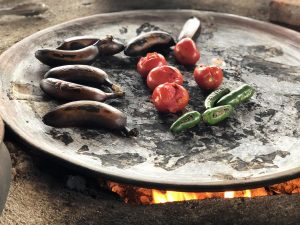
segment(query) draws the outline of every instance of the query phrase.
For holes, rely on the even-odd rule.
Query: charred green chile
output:
[[[206,109],[209,109],[214,107],[217,101],[223,97],[223,96],[228,94],[229,92],[230,94],[230,89],[228,88],[221,88],[219,89],[214,91],[210,94],[207,97],[204,103]]]
[[[255,91],[254,90],[250,85],[246,84],[244,84],[244,85],[224,96],[218,101],[216,105],[218,106],[225,105],[230,105],[234,107],[237,106],[237,105],[247,101],[252,97]]]
[[[193,127],[199,124],[201,120],[201,114],[197,111],[192,111],[185,114],[179,118],[171,125],[170,130],[174,133],[178,133],[184,131]]]
[[[214,125],[222,121],[230,116],[233,111],[233,107],[230,105],[223,105],[225,106],[220,106],[209,109],[204,112],[202,116],[204,122],[209,125]]]

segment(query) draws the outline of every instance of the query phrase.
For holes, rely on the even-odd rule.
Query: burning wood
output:
[[[239,191],[212,192],[184,192],[168,191],[152,189],[143,188],[130,185],[120,184],[115,182],[107,181],[107,185],[110,190],[118,194],[125,203],[140,204],[146,205],[180,201],[196,200],[200,200],[210,198],[246,198],[262,196],[266,196],[280,194],[289,194],[300,193],[300,178],[290,181],[270,186],[247,190]]]

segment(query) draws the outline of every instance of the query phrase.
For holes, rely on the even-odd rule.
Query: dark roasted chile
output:
[[[48,79],[44,79],[40,82],[40,86],[43,91],[48,95],[54,98],[61,100],[69,101],[84,100],[104,101],[108,99],[115,98],[119,97],[120,96],[114,93],[106,93],[102,91],[99,89],[86,86],[73,83],[53,78],[46,78]]]
[[[141,56],[146,54],[146,53],[155,51],[158,52],[164,52],[170,48],[170,47],[175,45],[175,42],[173,38],[169,33],[161,31],[154,31],[150,32],[144,33],[136,37],[129,41],[124,51],[125,55],[130,56]]]
[[[52,67],[71,64],[92,64],[96,59],[98,55],[99,51],[97,47],[98,46],[93,45],[77,50],[65,50],[49,49],[45,49],[37,50],[35,53],[35,57],[43,63],[47,65]]]
[[[106,38],[102,39],[97,38],[93,37],[83,36],[76,36],[78,37],[74,37],[64,40],[64,42],[56,49],[65,50],[76,50],[87,47],[96,43],[97,46],[99,50],[99,56],[109,56],[114,55],[124,50],[125,47],[124,44],[117,40],[112,37],[114,36],[107,36]]]
[[[107,104],[94,101],[75,101],[57,107],[52,110],[46,114],[43,118],[43,122],[47,125],[59,128],[68,127],[77,127],[98,128],[102,128],[119,131],[127,135],[137,135],[136,129],[129,131],[127,127],[127,119],[126,115],[117,109]]]
[[[121,42],[115,39],[111,36],[108,36],[104,39],[99,41],[97,45],[99,50],[99,56],[111,56],[121,52],[125,49],[125,45]]]
[[[120,87],[112,82],[109,78],[108,74],[104,71],[98,68],[92,66],[86,65],[65,65],[67,66],[62,66],[53,68],[46,73],[44,77],[45,79],[48,78],[54,78],[71,82],[88,85],[90,86],[97,87],[104,85],[110,87],[116,94],[123,95],[124,93]]]
[[[194,40],[196,43],[196,41],[200,34],[201,30],[201,24],[200,20],[196,17],[192,17],[186,21],[178,37],[178,41],[179,41],[185,38],[190,38]]]
[[[100,40],[99,38],[86,36],[76,36],[64,40],[64,42],[56,49],[63,50],[79,50],[79,49],[87,47],[94,44]]]

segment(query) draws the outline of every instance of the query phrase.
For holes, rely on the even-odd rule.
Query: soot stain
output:
[[[96,66],[100,68],[112,70],[117,69],[125,69],[126,67],[126,70],[134,70],[136,69],[136,65],[138,61],[138,58],[131,57],[121,58],[117,56],[110,56],[108,57],[102,57],[101,59],[97,59],[97,60],[95,63]]]
[[[262,55],[264,57],[271,57],[282,56],[283,54],[283,50],[279,47],[274,47],[262,45],[257,45],[253,46],[248,46],[246,47],[246,51],[247,51],[249,55],[253,55],[257,56],[258,55]]]
[[[269,122],[275,115],[277,111],[278,110],[271,109],[267,109],[267,110],[260,112],[255,115],[258,115],[254,118],[260,118],[260,121],[257,122],[261,122],[262,120],[262,118],[269,117],[269,121],[268,119]]]
[[[136,29],[136,34],[139,35],[144,32],[156,31],[159,30],[163,31],[164,30],[160,29],[161,28],[155,25],[153,25],[147,22],[147,23],[142,24],[141,26]]]
[[[233,176],[229,174],[220,173],[216,173],[218,174],[213,175],[213,177],[224,180],[236,180],[238,179]]]
[[[151,93],[136,71],[137,58],[113,56],[98,59],[95,65],[106,70],[115,82],[121,85],[126,91],[126,98],[117,103],[119,109],[124,111],[132,121],[139,121],[141,129],[140,141],[146,143],[153,142],[157,147],[139,144],[155,156],[154,161],[155,166],[168,170],[174,170],[192,162],[203,163],[210,161],[217,162],[222,162],[240,171],[251,169],[257,169],[277,166],[272,164],[277,154],[282,157],[290,153],[273,153],[266,155],[259,155],[252,161],[246,162],[231,154],[230,150],[240,145],[244,139],[255,138],[265,145],[269,140],[269,132],[273,126],[261,123],[277,114],[275,109],[264,110],[258,101],[252,101],[242,105],[235,111],[242,111],[244,115],[255,111],[255,117],[248,121],[244,121],[240,118],[233,116],[216,127],[201,125],[182,134],[173,137],[168,134],[170,125],[181,115],[159,114],[149,102]],[[210,48],[212,54],[222,56],[227,66],[224,70],[226,81],[237,83],[245,82],[242,75],[254,73],[270,75],[285,80],[287,75],[292,77],[291,81],[297,80],[293,75],[300,68],[272,62],[265,60],[268,58],[282,55],[282,49],[259,45],[257,46],[215,47]],[[115,166],[124,168],[138,164],[147,160],[136,153],[112,154],[99,155],[84,151],[80,153],[101,159],[104,166]],[[188,82],[183,84],[189,91],[191,100],[189,106],[189,110],[205,111],[202,103],[207,95]],[[213,37],[215,27],[212,20],[207,20],[198,42],[202,43]],[[92,139],[105,137],[106,132],[90,131],[85,131],[80,134],[82,139]],[[145,22],[136,30],[137,34],[154,30],[162,30],[158,27]],[[192,74],[192,69],[179,66],[186,78]],[[170,53],[167,58],[170,65],[178,66]],[[105,147],[114,148],[109,142],[104,141]],[[300,103],[296,103],[296,107],[300,115]],[[258,91],[255,98],[264,98]],[[266,138],[261,138],[262,133]],[[172,157],[178,157],[177,161]]]
[[[297,110],[298,119],[300,119],[300,101],[296,101],[298,102],[295,102],[295,107]]]
[[[84,145],[80,147],[77,151],[79,153],[84,152],[88,152],[89,151],[89,147],[86,145]]]
[[[274,159],[278,156],[282,158],[284,158],[288,155],[290,155],[290,152],[286,151],[282,151],[278,150],[269,154],[262,155],[258,155],[253,159],[249,162],[247,162],[243,160],[238,157],[234,160],[230,162],[230,164],[235,170],[240,171],[246,171],[252,169],[272,168],[278,168],[278,166],[274,164]]]
[[[117,167],[122,169],[131,167],[132,166],[136,166],[134,165],[140,164],[146,161],[146,158],[145,158],[141,156],[137,153],[130,153],[110,154],[106,154],[100,155],[93,153],[85,153],[84,151],[83,155],[87,155],[90,156],[95,157],[101,160],[103,166],[112,166]]]
[[[99,134],[101,134],[98,130],[94,130],[88,129],[86,130],[82,130],[80,133],[82,139],[87,140],[92,140],[96,138]]]
[[[119,30],[120,34],[126,34],[128,32],[128,28],[126,27],[121,27]]]
[[[83,110],[89,112],[97,113],[100,112],[101,108],[100,106],[87,105],[85,106],[79,106],[78,108],[79,110]]]
[[[275,62],[268,61],[262,58],[255,56],[246,56],[243,58],[242,65],[243,67],[256,74],[261,74],[272,75],[272,77],[276,77],[279,82],[282,81],[286,81],[294,83],[296,82],[300,82],[300,76],[298,75],[299,67],[295,66],[287,66],[287,65]],[[289,76],[286,75],[288,74]]]
[[[49,133],[52,137],[54,139],[58,140],[62,142],[66,145],[68,145],[73,142],[74,142],[73,138],[71,136],[68,132],[62,132],[56,129],[51,129]]]

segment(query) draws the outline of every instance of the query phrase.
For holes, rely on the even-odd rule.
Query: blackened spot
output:
[[[98,155],[94,153],[82,153],[83,155],[87,155],[99,158],[102,162],[103,166],[114,166],[120,168],[127,168],[142,163],[146,161],[146,158],[143,157],[136,153],[132,153],[112,154],[108,154]]]
[[[89,151],[89,147],[86,145],[84,145],[80,148],[79,148],[77,152],[79,153],[84,152],[85,152]]]
[[[67,132],[61,132],[55,129],[52,129],[49,133],[54,139],[62,141],[65,145],[68,145],[74,141],[70,134]]]
[[[231,166],[238,171],[246,171],[250,169],[272,168],[277,168],[278,166],[273,164],[275,163],[273,162],[277,155],[278,157],[284,158],[288,155],[290,155],[290,153],[286,151],[282,151],[278,150],[269,154],[255,156],[255,158],[249,162],[247,162],[237,157],[235,160],[230,162]]]
[[[123,27],[119,29],[120,34],[124,34],[128,32],[128,29],[125,27]]]
[[[248,55],[250,56],[245,56],[242,61],[242,66],[246,69],[247,69],[256,74],[270,74],[273,76],[271,77],[276,77],[278,81],[299,82],[300,80],[300,76],[296,75],[299,71],[299,67],[293,66],[288,66],[284,64],[265,60],[266,59],[262,58],[256,56]]]
[[[243,129],[244,134],[245,134],[249,136],[254,136],[254,131],[253,130]]]
[[[141,34],[143,32],[148,32],[153,31],[160,30],[160,28],[156,26],[149,23],[146,23],[142,24],[139,28],[138,27],[136,31],[137,35]]]
[[[83,130],[82,133],[80,133],[82,139],[87,140],[92,139],[90,140],[94,139],[100,134],[98,130]]]
[[[263,137],[259,139],[263,144],[264,145],[265,145],[269,143],[269,140]]]
[[[299,119],[300,117],[300,101],[296,101],[298,102],[295,102],[295,107],[297,110],[297,114]]]
[[[263,112],[261,112],[256,115],[259,115],[261,117],[270,117],[271,118],[275,115],[276,111],[277,110],[271,109],[269,109]]]
[[[61,59],[68,58],[72,59],[78,56],[75,54],[65,54],[57,53],[53,53],[53,57],[60,58]]]
[[[273,159],[274,160],[276,156],[280,156],[280,157],[284,158],[288,155],[290,155],[290,152],[284,151],[277,151],[269,154],[256,156],[254,160],[251,161],[256,162],[260,159],[265,163],[273,163]]]
[[[274,125],[280,125],[282,123],[279,121],[274,121]]]
[[[255,116],[254,118],[256,122],[262,122],[263,121],[259,116]]]
[[[76,108],[79,110],[84,110],[84,111],[97,113],[100,112],[101,107],[97,105],[83,105],[85,106],[80,106]]]
[[[283,55],[283,53],[282,49],[277,47],[273,47],[262,45],[257,45],[255,46],[251,46],[247,47],[247,50],[250,55],[261,55],[265,57],[274,57]]]

